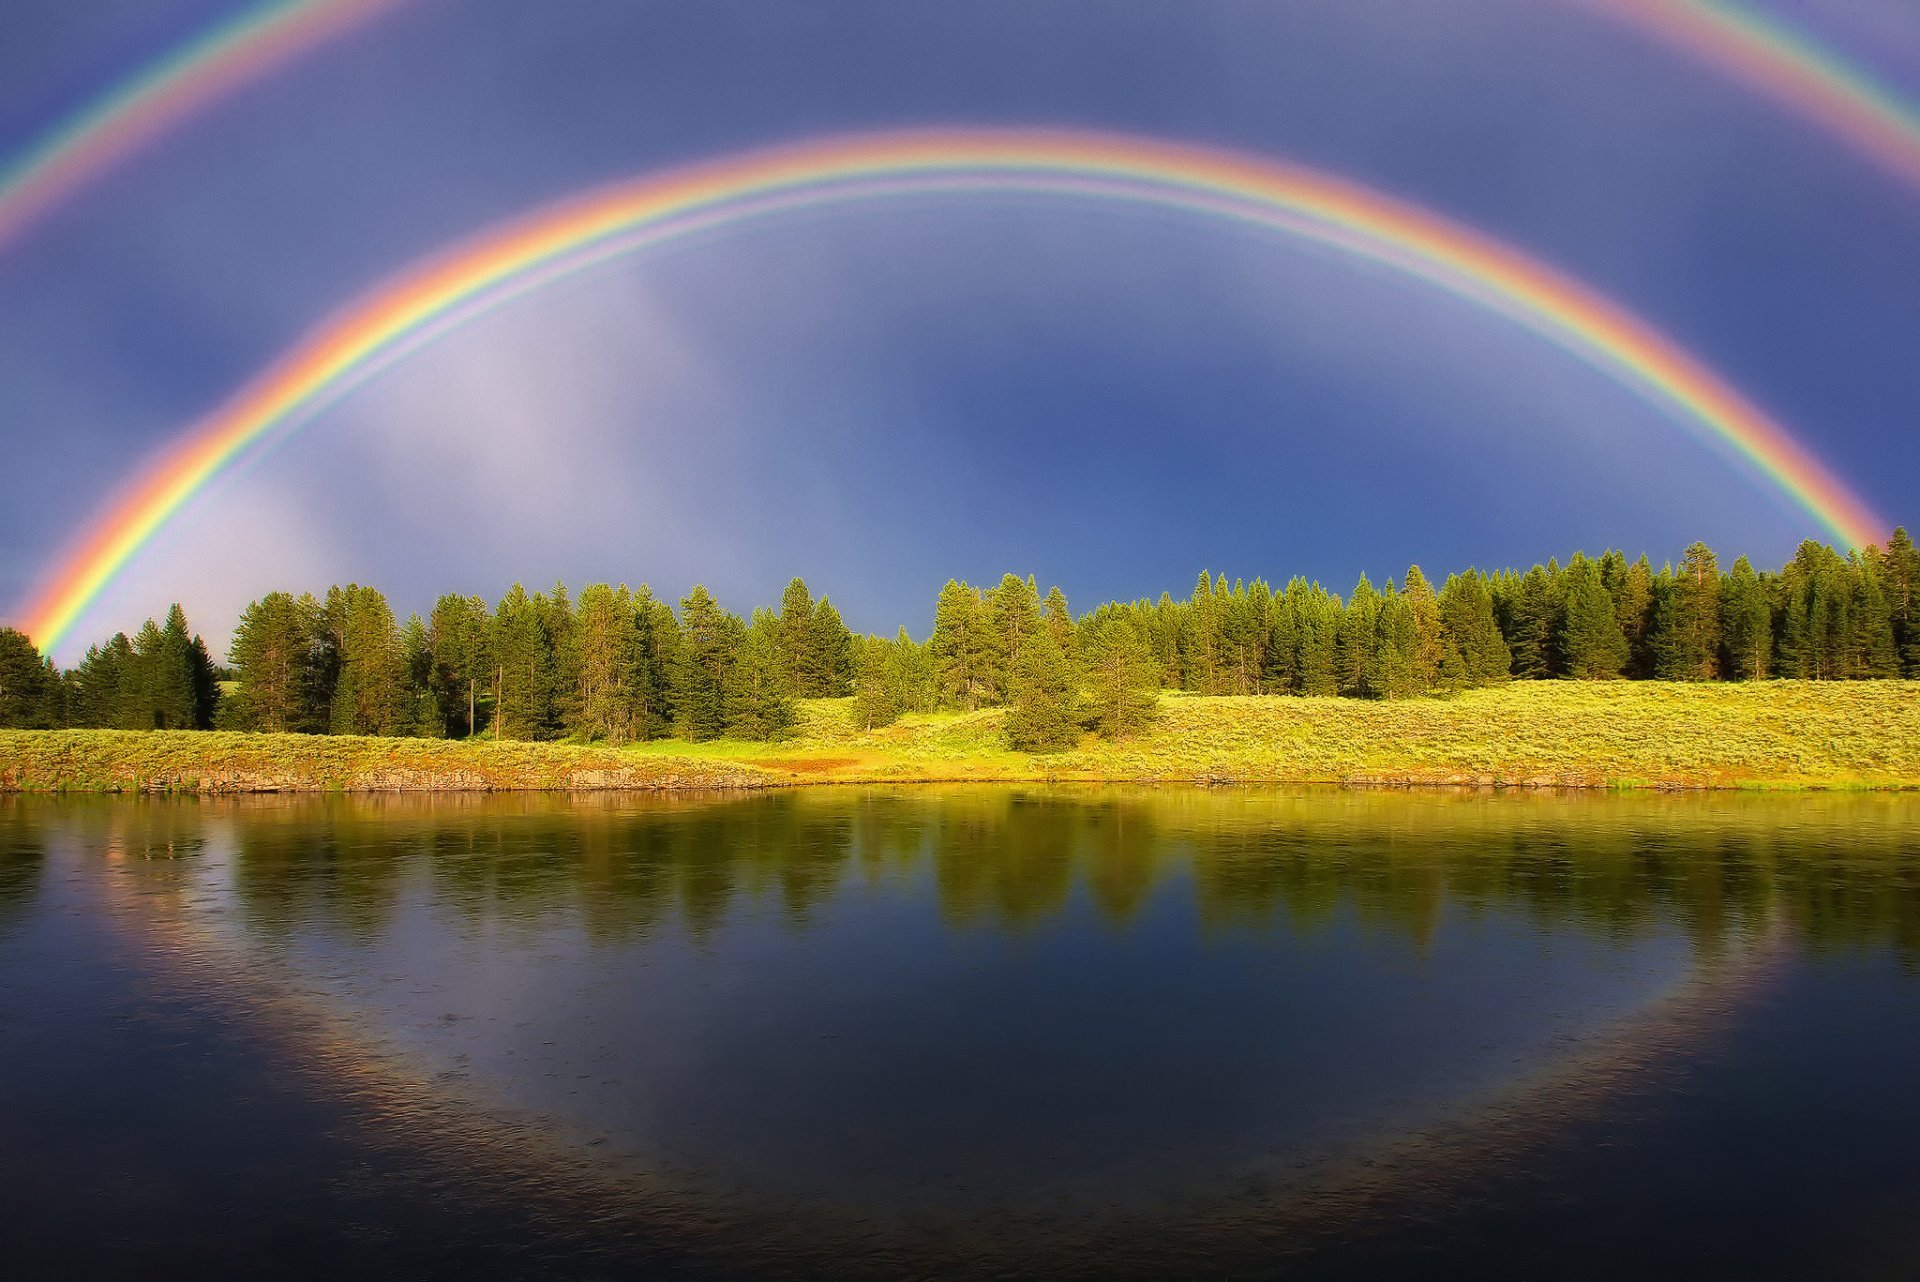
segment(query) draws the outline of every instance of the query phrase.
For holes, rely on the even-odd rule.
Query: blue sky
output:
[[[643,580],[673,598],[703,580],[736,610],[771,601],[794,572],[833,595],[856,628],[925,632],[939,582],[1032,570],[1077,602],[1187,590],[1202,565],[1236,576],[1308,574],[1343,592],[1357,574],[1514,563],[1609,544],[1671,558],[1695,536],[1776,565],[1812,530],[1807,518],[1643,402],[1497,317],[1325,251],[1188,218],[1038,199],[972,197],[872,205],[758,225],[614,264],[521,301],[394,369],[208,493],[151,546],[83,627],[78,647],[178,600],[213,637],[259,592],[358,579],[421,611],[442,588],[496,595],[511,581]],[[10,464],[0,520],[0,610],[13,602],[135,467],[333,310],[446,243],[583,188],[688,160],[831,132],[931,123],[1072,124],[1243,148],[1344,174],[1498,235],[1612,295],[1683,343],[1775,414],[1893,520],[1920,513],[1920,196],[1753,93],[1576,8],[1521,0],[1447,3],[685,4],[422,0],[218,104],[123,165],[0,255],[0,413]],[[64,109],[235,8],[183,0],[13,1],[0,16],[0,148],[16,149]],[[1780,11],[1920,99],[1920,9],[1897,0],[1832,0]]]

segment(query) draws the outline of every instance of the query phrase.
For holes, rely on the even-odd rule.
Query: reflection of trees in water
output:
[[[15,798],[0,798],[0,930],[5,930],[28,917],[40,892],[45,872],[46,852],[43,833],[35,815],[34,801]]]
[[[1111,929],[1127,929],[1171,881],[1189,881],[1203,928],[1214,932],[1323,931],[1339,922],[1424,944],[1444,920],[1518,916],[1540,927],[1624,940],[1658,927],[1680,930],[1708,953],[1778,914],[1819,951],[1893,946],[1909,962],[1920,961],[1920,808],[1913,799],[1870,797],[1601,797],[1333,791],[1300,793],[982,788],[883,791],[803,790],[740,798],[336,798],[256,804],[129,804],[114,826],[124,849],[187,849],[210,818],[233,819],[236,884],[250,927],[275,933],[304,922],[354,937],[387,931],[409,885],[419,884],[436,911],[510,931],[561,913],[604,940],[644,934],[670,922],[701,938],[741,909],[775,910],[795,929],[808,929],[834,899],[862,885],[929,884],[945,920],[958,928],[1037,930],[1081,902]]]

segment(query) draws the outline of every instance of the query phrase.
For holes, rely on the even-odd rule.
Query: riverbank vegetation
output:
[[[855,724],[853,697],[797,701],[790,734],[776,743],[738,738],[634,741],[622,747],[219,732],[0,731],[0,791],[355,791],[759,787],[824,783],[961,781],[1262,782],[1553,788],[1920,788],[1920,700],[1909,683],[1780,681],[1765,683],[1515,682],[1438,699],[1377,701],[1318,697],[1165,695],[1154,724],[1118,740],[1077,728],[1067,747],[1040,755],[1007,748],[1009,707],[910,713],[872,729]]]
[[[220,668],[180,610],[93,647],[72,671],[59,672],[18,632],[0,632],[0,726],[235,731],[618,745],[663,740],[820,741],[807,701],[833,700],[847,732],[872,735],[906,718],[962,713],[952,723],[994,725],[993,751],[1082,754],[1089,731],[1114,745],[1166,742],[1161,692],[1245,699],[1279,695],[1311,701],[1277,716],[1341,723],[1373,716],[1322,700],[1391,703],[1550,680],[1594,685],[1636,680],[1702,684],[1899,680],[1920,677],[1920,553],[1902,530],[1887,546],[1844,555],[1810,541],[1779,572],[1758,572],[1742,557],[1727,570],[1703,543],[1661,570],[1613,551],[1513,571],[1453,573],[1436,588],[1418,566],[1376,588],[1364,575],[1345,598],[1298,577],[1279,588],[1203,574],[1188,598],[1110,602],[1076,616],[1062,592],[1010,573],[985,590],[953,580],[938,593],[929,638],[854,636],[831,603],[795,578],[778,606],[735,615],[697,585],[674,608],[647,589],[603,584],[530,593],[517,584],[497,603],[451,594],[402,623],[379,590],[352,584],[316,596],[274,592],[247,607]],[[1387,715],[1379,724],[1420,724],[1424,710]],[[1146,751],[1115,746],[1111,758]]]

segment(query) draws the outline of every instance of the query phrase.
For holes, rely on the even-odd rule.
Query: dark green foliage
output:
[[[450,594],[442,596],[433,607],[427,623],[427,644],[432,660],[429,680],[445,720],[443,734],[468,738],[482,727],[481,693],[491,689],[494,670],[491,654],[491,619],[484,599]]]
[[[796,723],[795,698],[855,696],[854,724],[873,729],[903,714],[1010,703],[1009,734],[1024,744],[1071,745],[1086,720],[1105,734],[1132,733],[1162,687],[1218,695],[1286,694],[1399,698],[1529,677],[1715,679],[1870,679],[1920,675],[1920,554],[1903,529],[1887,545],[1846,554],[1808,541],[1778,575],[1760,573],[1743,557],[1724,575],[1704,543],[1660,574],[1614,550],[1514,571],[1452,574],[1437,594],[1417,565],[1380,593],[1363,575],[1349,603],[1300,577],[1276,594],[1265,582],[1201,573],[1190,598],[1107,603],[1076,622],[1057,586],[1040,598],[1033,578],[1007,574],[987,593],[952,580],[940,591],[930,640],[854,638],[831,603],[794,578],[777,614],[760,609],[749,627],[697,586],[675,611],[648,590],[590,584],[574,604],[565,585],[531,596],[516,584],[491,612],[479,597],[441,596],[427,618],[400,622],[380,592],[353,584],[328,590],[324,602],[276,591],[251,604],[238,622],[223,675],[176,605],[165,618],[91,648],[72,672],[58,673],[19,634],[0,631],[0,724],[138,729],[210,727],[433,737],[491,731],[499,738],[622,742],[665,735],[775,737]],[[237,686],[222,698],[218,676]]]
[[[374,588],[350,585],[330,589],[322,607],[323,633],[331,647],[335,670],[330,712],[331,731],[337,734],[396,735],[410,732],[415,720],[407,657],[393,612],[383,594]]]
[[[1418,676],[1419,648],[1418,626],[1412,603],[1390,583],[1381,599],[1375,621],[1375,652],[1367,674],[1366,691],[1371,696],[1390,699],[1407,698],[1425,691]]]
[[[1006,573],[998,585],[986,593],[984,598],[985,624],[981,654],[982,678],[990,698],[997,702],[1011,702],[1014,666],[1025,640],[1040,629],[1039,596],[1033,580]]]
[[[814,608],[809,627],[809,646],[810,660],[804,687],[811,697],[834,698],[843,697],[850,692],[853,675],[852,637],[837,610],[826,597],[822,597]]]
[[[1687,548],[1682,565],[1656,585],[1656,608],[1653,644],[1656,672],[1662,679],[1701,681],[1718,677],[1721,642],[1720,578],[1714,552],[1703,543],[1696,542]]]
[[[676,732],[691,740],[714,739],[724,734],[727,727],[726,689],[733,673],[736,636],[743,630],[738,619],[722,609],[704,587],[697,584],[681,602],[681,636],[673,683],[674,704],[677,711]]]
[[[1600,568],[1576,553],[1564,573],[1564,622],[1559,636],[1560,672],[1577,679],[1608,679],[1620,676],[1630,660],[1630,646],[1618,622],[1613,598],[1604,585]]]
[[[1723,585],[1721,597],[1723,647],[1725,656],[1724,675],[1733,680],[1761,680],[1770,675],[1773,652],[1772,628],[1773,612],[1768,585],[1756,574],[1745,556],[1738,558]]]
[[[1047,629],[1035,627],[1021,639],[1008,682],[1008,712],[1005,725],[1008,745],[1014,750],[1041,753],[1062,751],[1078,743],[1081,727],[1077,677],[1065,652]]]
[[[1157,714],[1158,668],[1145,638],[1130,620],[1112,611],[1095,615],[1086,632],[1083,645],[1087,700],[1092,728],[1107,738],[1121,738],[1146,728]]]
[[[1363,573],[1338,620],[1335,664],[1340,693],[1357,697],[1372,695],[1371,671],[1378,644],[1378,621],[1381,604],[1380,596]]]
[[[941,591],[936,603],[934,629],[929,643],[935,683],[942,702],[973,711],[987,697],[988,685],[984,672],[988,651],[986,609],[977,591],[966,584],[950,579]]]
[[[1511,651],[1496,621],[1492,597],[1482,576],[1474,570],[1448,577],[1438,598],[1443,639],[1440,683],[1453,688],[1498,684],[1509,679],[1513,665]]]
[[[779,619],[768,609],[755,610],[751,623],[735,637],[732,669],[725,683],[726,727],[733,737],[768,741],[787,733],[798,719],[791,683],[782,646]]]
[[[37,729],[53,728],[60,721],[60,679],[51,662],[43,657],[25,634],[11,628],[0,628],[0,728]]]
[[[326,638],[321,604],[311,596],[274,592],[250,604],[242,614],[229,649],[229,659],[240,689],[226,710],[228,724],[237,730],[319,732],[330,728],[323,686],[327,678]]]
[[[851,721],[856,730],[867,731],[891,724],[897,720],[902,710],[894,689],[888,679],[888,668],[893,644],[874,637],[856,639],[856,677]]]

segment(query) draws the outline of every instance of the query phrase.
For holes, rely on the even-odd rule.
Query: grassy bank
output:
[[[244,792],[569,790],[754,788],[779,782],[780,777],[749,765],[710,757],[684,757],[666,753],[636,755],[609,748],[553,744],[471,742],[212,732],[0,731],[0,792],[24,791],[240,793]]]
[[[876,732],[854,732],[844,699],[804,702],[798,734],[779,743],[662,741],[622,748],[227,734],[0,731],[0,790],[353,791],[762,787],[787,783],[1018,780],[1281,782],[1558,787],[1865,788],[1920,787],[1920,686],[1910,683],[1659,684],[1542,682],[1409,702],[1282,698],[1163,698],[1160,722],[1146,735],[1116,743],[1090,738],[1067,753],[1037,757],[1003,749],[1000,710],[915,716]]]

